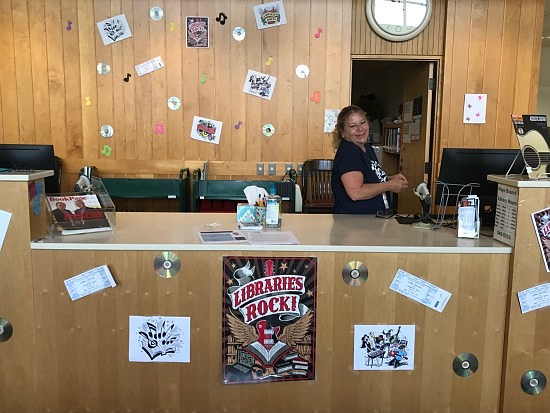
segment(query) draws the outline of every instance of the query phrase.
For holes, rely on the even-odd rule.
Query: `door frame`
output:
[[[428,162],[427,172],[425,176],[430,192],[435,192],[437,178],[440,165],[441,154],[442,149],[440,133],[441,104],[442,94],[442,75],[443,71],[442,62],[442,58],[437,56],[420,56],[404,55],[400,56],[390,55],[351,55],[350,70],[350,90],[349,101],[351,102],[353,87],[353,63],[356,61],[373,61],[404,62],[420,62],[433,63],[435,66],[434,74],[431,113],[430,119],[427,119],[426,138],[427,145],[425,157],[425,162]]]

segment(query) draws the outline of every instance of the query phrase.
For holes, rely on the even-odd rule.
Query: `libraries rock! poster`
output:
[[[237,383],[253,383],[315,379],[316,283],[317,263],[316,258],[306,257],[274,258],[242,257],[224,256],[223,261],[223,380],[224,384]]]

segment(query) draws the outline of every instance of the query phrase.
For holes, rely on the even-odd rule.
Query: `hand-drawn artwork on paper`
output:
[[[223,122],[211,119],[203,118],[198,116],[194,116],[191,133],[191,138],[197,140],[215,144],[219,144]]]
[[[285,11],[284,6],[282,1],[275,1],[273,2],[267,3],[254,6],[254,13],[258,30],[277,26],[287,24]]]
[[[354,325],[354,370],[414,370],[415,325]]]
[[[223,359],[223,383],[260,383],[282,381],[315,380],[316,286],[317,259],[313,257],[269,258],[223,256],[223,335],[222,339]]]
[[[126,19],[125,14],[121,14],[104,20],[96,23],[103,41],[104,45],[108,45],[128,38],[132,36],[130,28]]]
[[[209,17],[197,17],[187,16],[186,19],[186,47],[191,48],[209,48]]]
[[[243,89],[244,92],[266,99],[271,100],[273,92],[277,78],[267,74],[265,74],[251,70],[248,70],[245,82]]]
[[[129,361],[140,362],[190,362],[190,317],[175,317],[153,316],[148,317],[140,316],[129,316]]]

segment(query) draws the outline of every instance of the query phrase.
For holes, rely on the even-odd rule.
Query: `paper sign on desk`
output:
[[[452,294],[430,283],[407,272],[399,268],[389,288],[411,299],[420,303],[441,313],[443,311]]]
[[[106,264],[102,266],[97,267],[75,276],[64,281],[65,285],[70,296],[73,301],[109,287],[115,287],[116,284]]]
[[[190,317],[146,316],[129,316],[129,362],[169,362],[190,363]]]
[[[10,219],[12,214],[6,211],[0,210],[0,251],[2,248],[3,242],[7,231]]]
[[[520,306],[522,314],[535,310],[546,307],[550,306],[550,283],[544,283],[519,292],[517,293]]]
[[[293,232],[289,231],[253,231],[249,233],[248,238],[250,243],[256,245],[285,245],[300,244],[299,240],[296,237]]]

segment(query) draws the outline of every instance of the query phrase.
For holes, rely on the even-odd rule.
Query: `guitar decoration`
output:
[[[521,152],[529,178],[532,179],[549,178],[550,174],[550,148],[549,144],[550,140],[550,136],[548,130],[546,115],[522,115],[512,114],[512,123],[519,142]]]
[[[525,163],[528,175],[530,179],[535,179],[547,177],[550,171],[548,168],[550,164],[550,148],[544,136],[538,130],[531,130],[523,135],[517,134],[523,159]]]

